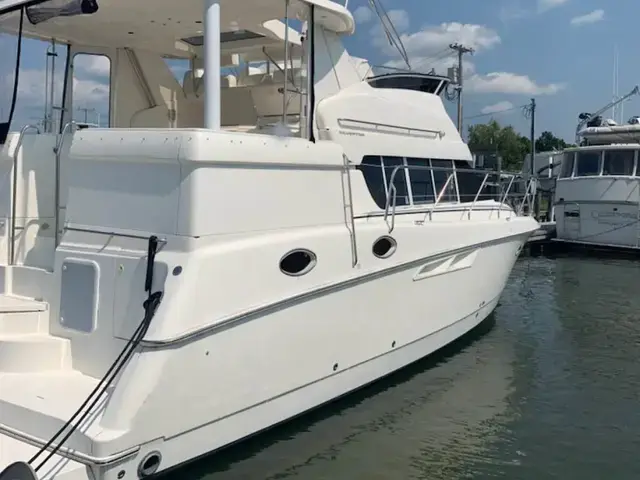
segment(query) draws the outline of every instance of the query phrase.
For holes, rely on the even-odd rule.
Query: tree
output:
[[[561,151],[569,146],[564,140],[555,136],[552,132],[548,131],[543,131],[539,137],[535,142],[536,153],[537,152]]]
[[[531,143],[529,139],[516,132],[511,125],[503,127],[495,120],[491,120],[489,123],[473,125],[469,127],[469,147],[474,152],[496,153],[502,157],[502,166],[503,170],[516,171],[520,171],[526,154],[530,152],[531,148]]]

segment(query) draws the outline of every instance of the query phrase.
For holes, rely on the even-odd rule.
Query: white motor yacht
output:
[[[110,480],[148,477],[217,450],[373,382],[441,348],[482,322],[495,308],[521,248],[539,224],[506,199],[518,178],[506,176],[499,197],[484,194],[491,173],[470,169],[471,155],[438,97],[448,79],[416,73],[379,78],[346,51],[342,37],[354,33],[354,18],[344,5],[327,0],[0,0],[0,29],[15,36],[15,51],[4,50],[13,80],[2,84],[15,107],[25,39],[54,40],[68,50],[58,132],[41,132],[31,125],[9,134],[15,108],[0,108],[0,202],[0,457],[0,479]],[[71,116],[77,109],[74,64],[80,55],[96,55],[109,60],[108,110],[97,126],[80,129]],[[188,60],[189,69],[176,76],[167,59]]]
[[[637,162],[640,149],[640,123],[637,117],[632,118],[628,124],[619,125],[610,121],[603,121],[600,116],[592,119],[578,132],[580,147],[565,149],[555,191],[555,207],[557,234],[556,241],[588,248],[636,251],[640,249],[640,167]]]

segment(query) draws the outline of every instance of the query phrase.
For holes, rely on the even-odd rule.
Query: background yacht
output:
[[[612,121],[603,120],[598,114],[584,118],[579,133],[579,147],[565,150],[555,190],[555,207],[557,236],[556,241],[593,247],[636,250],[640,248],[640,168],[638,164],[638,152],[640,148],[640,124],[637,117],[632,117],[627,125],[619,125]]]
[[[481,197],[491,173],[469,170],[471,156],[437,94],[446,80],[412,74],[379,78],[346,51],[341,38],[354,32],[354,18],[343,5],[327,0],[183,0],[89,0],[49,1],[0,0],[0,28],[14,33],[16,45],[3,51],[18,86],[23,38],[53,39],[68,46],[58,132],[39,132],[31,126],[7,135],[15,109],[1,109],[7,116],[0,125],[0,216],[3,220],[0,315],[0,467],[34,469],[38,478],[66,480],[142,478],[161,472],[245,438],[367,384],[437,350],[476,326],[494,310],[519,252],[538,224],[505,201],[517,177],[508,177],[498,201]],[[81,55],[98,56],[108,64],[109,112],[101,117],[102,128],[76,129],[72,119],[80,83],[73,78]],[[169,66],[172,59],[189,60],[189,69],[177,76]],[[302,30],[293,29],[291,18],[302,20]]]

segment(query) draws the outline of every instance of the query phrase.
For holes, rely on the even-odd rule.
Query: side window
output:
[[[573,173],[575,157],[575,153],[572,152],[564,154],[560,173],[559,178],[567,178],[571,177]]]
[[[396,206],[410,205],[406,180],[406,168],[398,168],[393,179],[393,183],[396,189],[396,198],[395,202]],[[404,158],[400,157],[383,157],[382,159],[385,171],[385,183],[389,186],[394,172],[398,166],[404,166]]]
[[[72,118],[79,123],[91,127],[110,127],[110,95],[111,61],[106,55],[79,53],[73,56],[73,84],[72,97],[73,111]]]
[[[410,182],[413,202],[415,204],[433,203],[435,198],[434,194],[432,174],[429,161],[428,159],[411,158],[407,158],[407,165],[410,167],[419,167],[409,169]]]
[[[379,208],[384,209],[386,204],[386,191],[384,173],[382,165],[382,160],[380,156],[365,156],[360,164],[357,168],[362,171],[366,183],[370,193],[374,201]]]
[[[576,176],[595,176],[599,175],[600,167],[601,151],[585,151],[577,153],[577,163]]]
[[[457,160],[455,160],[454,163],[456,170],[460,200],[460,202],[473,202],[482,184],[483,176],[476,172],[464,171],[472,169],[468,162]],[[487,191],[479,193],[478,200],[484,199],[485,198],[481,195]]]
[[[453,162],[450,160],[438,160],[432,159],[431,164],[434,169],[433,174],[436,198],[439,196],[446,184],[449,177],[453,172]],[[456,193],[454,180],[452,179],[448,184],[446,190],[443,194],[440,201],[445,202],[457,201],[457,197]]]
[[[604,154],[603,175],[610,175],[629,176],[633,174],[635,150],[621,150],[617,151],[613,150],[605,150]]]

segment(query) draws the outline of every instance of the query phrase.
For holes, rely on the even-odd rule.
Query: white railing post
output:
[[[16,225],[17,205],[18,163],[19,155],[25,135],[29,130],[34,129],[39,135],[40,129],[34,125],[25,125],[21,130],[17,141],[13,157],[12,186],[12,192],[11,215],[9,219],[8,244],[8,265],[15,265],[15,247]]]
[[[205,128],[213,130],[220,130],[221,122],[220,96],[221,80],[220,74],[221,52],[220,0],[205,0],[204,21],[204,86],[205,90],[204,101],[204,124]]]

